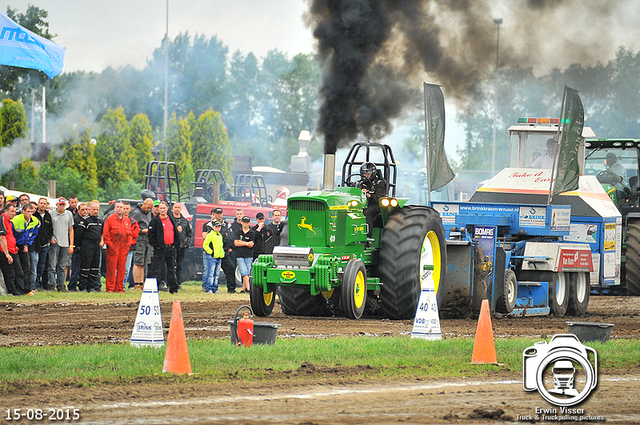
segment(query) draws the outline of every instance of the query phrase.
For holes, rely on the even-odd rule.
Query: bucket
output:
[[[253,333],[253,344],[264,344],[273,345],[275,344],[278,328],[282,325],[262,322],[254,322]],[[244,308],[248,308],[253,316],[253,312],[250,307],[245,305],[239,308],[233,320],[227,320],[230,327],[230,335],[232,345],[237,345],[237,329],[238,313]]]
[[[581,342],[598,341],[605,344],[610,338],[612,328],[614,324],[597,323],[587,322],[567,322],[569,333],[576,335]]]

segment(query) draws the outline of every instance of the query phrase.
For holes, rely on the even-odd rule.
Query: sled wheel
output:
[[[586,313],[589,301],[591,288],[590,285],[590,274],[586,272],[581,272],[577,273],[571,273],[569,299],[567,311],[568,315],[580,316]]]
[[[515,307],[517,298],[517,293],[518,287],[516,275],[512,270],[506,270],[505,274],[503,287],[497,288],[496,309],[499,313],[506,314],[511,313]]]
[[[568,276],[564,272],[559,272],[555,282],[549,282],[549,301],[551,313],[558,317],[562,317],[566,314],[569,302],[570,284]]]

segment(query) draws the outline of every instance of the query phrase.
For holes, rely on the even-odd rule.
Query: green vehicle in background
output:
[[[623,138],[618,139],[585,139],[585,156],[584,169],[586,175],[595,175],[611,199],[616,205],[622,216],[622,239],[621,274],[621,283],[627,295],[640,296],[640,195],[638,179],[639,173],[640,139]],[[616,155],[617,162],[623,166],[626,172],[621,183],[606,171],[605,158],[612,153]]]
[[[440,301],[446,268],[446,251],[443,226],[438,213],[430,207],[419,205],[406,205],[407,198],[395,198],[397,178],[396,165],[391,148],[387,145],[367,141],[355,144],[351,149],[343,166],[340,187],[333,187],[335,155],[325,155],[324,190],[295,193],[288,198],[287,213],[289,246],[276,247],[272,255],[260,255],[252,265],[251,306],[255,314],[263,317],[271,314],[277,293],[284,313],[288,315],[317,316],[340,314],[353,319],[361,318],[366,308],[372,310],[381,309],[384,316],[393,319],[409,319],[414,317],[423,285],[432,280]],[[374,219],[371,239],[367,238],[368,228],[363,211],[367,202],[360,189],[356,187],[360,166],[367,161],[377,166],[381,178],[388,182],[388,196],[380,200],[380,214]]]

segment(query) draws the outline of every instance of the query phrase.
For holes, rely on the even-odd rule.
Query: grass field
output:
[[[225,380],[229,378],[245,380],[266,379],[274,373],[295,370],[305,362],[328,368],[353,368],[355,375],[386,377],[420,376],[427,377],[448,377],[475,376],[489,372],[522,372],[522,351],[534,343],[529,339],[497,339],[495,343],[499,365],[470,365],[473,339],[450,339],[433,342],[405,337],[374,338],[370,337],[340,338],[325,339],[279,339],[275,345],[256,345],[246,348],[235,347],[227,340],[203,340],[187,341],[193,376],[180,378],[196,382]],[[165,348],[136,348],[126,344],[99,344],[83,346],[10,347],[0,349],[0,381],[4,387],[28,381],[71,383],[86,385],[135,381],[136,379],[153,380],[176,379],[170,374],[162,374]],[[628,341],[610,341],[606,344],[588,343],[598,351],[599,371],[635,368],[639,367],[640,340]],[[314,373],[312,378],[317,379],[319,374]]]

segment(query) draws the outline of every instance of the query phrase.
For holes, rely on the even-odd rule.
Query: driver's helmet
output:
[[[290,194],[290,190],[286,187],[279,187],[276,191],[276,198],[284,199],[288,198]]]
[[[370,162],[365,162],[360,168],[360,175],[362,180],[365,181],[375,181],[377,176],[377,169],[376,165]],[[370,174],[367,178],[366,174]]]

